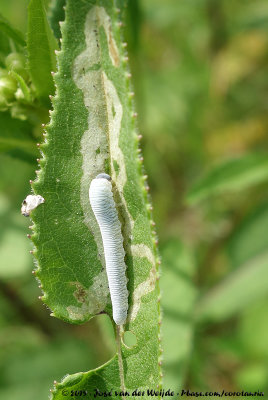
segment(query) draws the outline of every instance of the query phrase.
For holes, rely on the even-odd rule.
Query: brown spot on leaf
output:
[[[87,292],[86,290],[81,283],[77,282],[71,282],[71,285],[75,285],[76,286],[76,290],[73,294],[77,301],[81,303],[85,303],[87,300]]]

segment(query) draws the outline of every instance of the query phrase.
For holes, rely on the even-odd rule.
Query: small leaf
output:
[[[29,272],[31,258],[29,253],[24,250],[26,249],[30,250],[30,244],[28,239],[22,233],[25,227],[25,223],[20,217],[17,212],[11,211],[9,207],[6,204],[7,199],[1,196],[0,197],[0,213],[1,223],[6,229],[2,231],[0,238],[0,257],[1,261],[0,270],[0,279],[7,279],[21,276],[27,272]],[[14,243],[16,243],[16,250],[14,253]]]
[[[209,292],[198,304],[196,314],[198,319],[209,319],[218,320],[225,319],[243,309],[250,303],[262,296],[268,292],[267,277],[267,271],[268,257],[267,253],[268,243],[267,231],[268,217],[268,209],[266,204],[261,206],[245,219],[231,237],[227,246],[227,250],[231,263],[235,269],[227,278]]]
[[[46,105],[49,105],[49,95],[53,95],[55,89],[51,72],[56,70],[56,58],[55,51],[58,47],[48,22],[43,0],[31,0],[28,9],[28,26],[27,43],[28,53],[29,69],[33,83],[40,101]]]
[[[231,262],[234,267],[241,265],[251,258],[254,257],[268,249],[268,237],[267,233],[268,221],[268,211],[267,202],[265,204],[254,210],[238,227],[229,240],[227,244],[227,251]]]
[[[161,289],[163,293],[162,303],[163,311],[163,341],[164,357],[163,361],[164,377],[164,388],[175,388],[178,390],[182,389],[185,378],[186,368],[189,362],[193,342],[194,326],[192,317],[196,298],[197,291],[193,283],[193,279],[195,271],[195,263],[191,253],[178,239],[172,239],[161,247],[161,252],[163,264],[163,270],[161,276]]]
[[[32,127],[29,123],[25,121],[21,121],[17,119],[13,119],[8,112],[0,112],[0,123],[1,127],[0,134],[0,152],[5,152],[13,156],[24,160],[28,162],[34,162],[38,156],[38,152],[36,148],[36,143],[31,134]]]
[[[268,294],[268,253],[266,252],[251,259],[244,265],[233,272],[219,284],[208,292],[197,304],[196,311],[196,318],[199,323],[207,320],[219,322],[225,320],[243,309],[254,301]]]
[[[64,7],[66,3],[66,0],[52,0],[50,5],[48,18],[52,29],[56,38],[59,39],[61,38],[61,34],[59,22],[64,21],[65,15],[64,11]]]
[[[212,195],[220,194],[226,192],[237,192],[267,180],[268,178],[268,156],[265,154],[250,154],[239,158],[230,160],[216,167],[203,176],[190,190],[185,200],[190,204],[194,204]]]
[[[11,50],[10,45],[10,39],[4,33],[0,32],[0,66],[5,68],[5,60],[6,56],[10,53]]]
[[[7,36],[13,40],[18,44],[22,46],[25,46],[26,43],[25,42],[23,35],[20,31],[15,28],[13,28],[7,20],[0,14],[0,30],[6,34]]]

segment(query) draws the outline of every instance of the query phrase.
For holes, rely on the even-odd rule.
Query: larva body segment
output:
[[[99,174],[96,178],[92,180],[89,191],[89,200],[100,229],[103,243],[106,267],[113,311],[113,319],[117,325],[123,325],[125,322],[127,317],[128,303],[128,296],[126,272],[126,265],[124,261],[125,252],[123,246],[123,239],[121,231],[121,225],[117,213],[113,197],[111,179],[109,175],[105,174]]]

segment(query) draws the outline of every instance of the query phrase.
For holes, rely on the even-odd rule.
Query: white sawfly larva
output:
[[[89,190],[89,198],[91,206],[99,226],[102,238],[103,244],[107,275],[112,304],[113,315],[113,319],[117,325],[123,325],[125,322],[127,317],[128,303],[128,296],[126,272],[126,265],[124,261],[125,253],[123,246],[123,239],[121,231],[121,227],[114,201],[112,191],[111,177],[105,173],[101,173],[91,182]]]

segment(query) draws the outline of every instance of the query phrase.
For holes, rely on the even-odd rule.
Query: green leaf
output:
[[[239,339],[242,346],[243,346],[244,352],[246,354],[251,358],[256,358],[261,361],[266,361],[268,357],[268,344],[267,340],[268,326],[267,312],[268,304],[268,296],[259,302],[253,304],[244,312],[239,320]]]
[[[236,381],[238,387],[243,387],[244,390],[250,392],[255,392],[257,386],[259,392],[260,391],[266,392],[268,375],[267,370],[267,363],[263,362],[264,363],[258,362],[251,365],[247,365],[241,368],[236,375]]]
[[[242,264],[251,258],[254,257],[263,252],[268,248],[268,237],[267,233],[268,219],[268,210],[267,203],[259,207],[252,212],[238,227],[227,243],[227,249],[230,260],[233,266],[236,267]]]
[[[29,252],[24,251],[26,249],[30,250],[29,241],[25,235],[23,235],[25,224],[18,211],[15,212],[10,209],[10,203],[6,197],[0,195],[0,215],[2,227],[5,227],[0,234],[0,256],[1,260],[0,271],[0,279],[12,278],[20,276],[29,271],[31,258]],[[14,253],[14,243],[16,243],[16,250]]]
[[[33,211],[34,233],[32,237],[35,247],[34,254],[38,262],[37,276],[42,283],[44,294],[43,299],[55,316],[71,323],[84,323],[98,313],[106,312],[111,318],[112,312],[106,274],[102,242],[99,229],[89,203],[88,191],[91,180],[99,173],[105,172],[111,175],[115,190],[114,194],[122,227],[126,257],[129,297],[128,317],[125,329],[130,330],[136,339],[136,345],[130,348],[122,344],[123,373],[119,373],[118,356],[97,370],[66,378],[57,388],[54,398],[62,398],[62,388],[92,391],[96,387],[117,390],[124,387],[123,380],[124,374],[125,387],[130,390],[149,387],[156,388],[159,383],[160,368],[158,362],[160,356],[159,343],[159,313],[156,242],[152,227],[151,214],[143,179],[141,161],[138,155],[138,136],[135,128],[129,80],[116,7],[110,0],[86,2],[82,0],[72,0],[67,3],[66,18],[62,26],[62,48],[58,57],[59,70],[55,75],[56,91],[50,123],[47,129],[46,143],[40,146],[44,156],[40,163],[41,171],[33,185],[34,193],[44,196],[45,202]]]
[[[193,283],[195,271],[195,263],[191,253],[178,239],[172,239],[161,247],[161,252],[163,263],[163,271],[161,275],[161,289],[163,293],[162,305],[163,311],[163,347],[165,356],[163,361],[164,377],[164,387],[181,390],[185,381],[185,376],[192,349],[194,328],[192,316],[196,298],[196,289]]]
[[[197,321],[202,322],[207,320],[217,322],[222,321],[230,317],[236,313],[242,310],[250,304],[268,294],[268,253],[266,252],[253,258],[232,273],[218,285],[212,289],[197,303],[196,312],[195,312]]]
[[[4,33],[15,42],[20,45],[24,47],[26,43],[25,42],[23,34],[18,30],[12,27],[8,21],[0,14],[0,30]]]
[[[234,269],[222,282],[213,288],[198,302],[196,312],[196,318],[201,321],[206,320],[220,321],[228,318],[244,309],[250,304],[268,294],[268,255],[267,251],[268,243],[267,233],[268,217],[268,209],[266,203],[251,213],[238,227],[227,243],[227,254]]]
[[[64,7],[66,3],[66,0],[52,0],[50,5],[48,18],[53,31],[56,38],[59,39],[61,38],[61,34],[59,22],[64,21],[65,15],[64,11]]]
[[[235,270],[228,275],[221,283],[212,289],[199,301],[196,311],[196,318],[202,321],[207,320],[221,321],[231,316],[247,307],[247,306],[268,293],[268,255],[267,250],[268,242],[267,235],[268,213],[267,204],[254,211],[253,214],[246,218],[237,230],[232,236],[227,246],[229,256]]]
[[[268,158],[266,154],[250,154],[239,158],[230,160],[216,167],[203,176],[189,191],[186,199],[189,204],[194,204],[213,195],[218,195],[227,192],[237,192],[267,180],[268,178]]]
[[[24,160],[29,162],[34,162],[38,156],[38,152],[36,147],[36,143],[31,134],[32,127],[29,123],[25,121],[21,121],[17,119],[13,119],[8,112],[0,112],[0,123],[1,127],[0,136],[0,152],[5,152],[13,156]]]
[[[48,400],[48,393],[54,379],[59,379],[69,371],[74,372],[79,368],[84,369],[95,364],[94,355],[94,350],[84,339],[75,340],[68,337],[62,328],[57,338],[51,337],[49,339],[37,329],[17,323],[16,329],[12,330],[9,326],[5,328],[1,327],[0,342],[1,350],[0,370],[4,378],[3,378],[0,390],[0,396],[5,399],[36,400],[36,392],[39,400]]]
[[[28,53],[29,69],[33,83],[40,101],[46,105],[49,105],[49,95],[53,95],[55,89],[51,72],[56,70],[56,60],[55,51],[58,47],[48,22],[43,0],[31,0],[28,7],[28,26],[27,43]]]
[[[10,41],[8,37],[4,34],[1,31],[0,33],[0,66],[5,68],[5,60],[6,56],[10,53],[11,49],[10,48]]]

